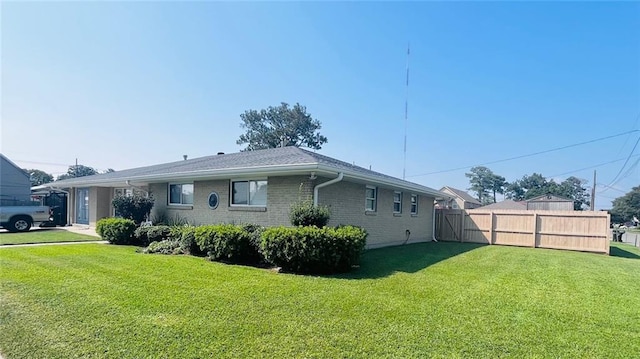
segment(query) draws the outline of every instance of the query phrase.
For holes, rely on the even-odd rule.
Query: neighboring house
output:
[[[502,210],[527,210],[527,205],[525,201],[514,201],[509,199],[503,201],[490,204],[485,206],[479,207],[479,209]]]
[[[0,153],[0,205],[7,206],[26,204],[30,202],[31,198],[31,184],[29,174],[23,170],[5,156]]]
[[[331,211],[330,225],[350,224],[363,227],[369,232],[368,248],[413,242],[432,241],[434,231],[434,200],[448,198],[445,194],[431,188],[379,173],[296,147],[280,148],[216,155],[59,181],[39,187],[65,189],[69,192],[69,221],[94,226],[99,219],[115,215],[111,202],[115,194],[139,189],[149,193],[156,199],[151,218],[162,215],[171,218],[177,216],[195,224],[232,223],[253,223],[265,226],[290,225],[289,211],[292,204],[300,200],[312,200],[319,204],[328,206]]]
[[[570,211],[574,211],[574,200],[558,196],[547,194],[548,195],[543,195],[526,200],[528,210],[551,210]]]
[[[451,196],[450,199],[438,201],[437,205],[441,208],[458,209],[472,209],[480,207],[482,205],[478,200],[474,198],[465,191],[457,189],[447,186],[443,187],[439,191],[447,194]]]

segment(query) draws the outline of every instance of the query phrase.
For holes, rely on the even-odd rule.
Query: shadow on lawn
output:
[[[610,253],[609,251],[610,256],[620,257],[634,259],[640,259],[639,255],[626,250],[626,249],[615,246],[610,246]]]
[[[397,272],[414,273],[439,262],[478,248],[487,246],[483,244],[448,242],[429,242],[377,249],[367,251],[361,256],[360,267],[351,272],[333,276],[331,277],[346,279],[365,279],[385,277]]]

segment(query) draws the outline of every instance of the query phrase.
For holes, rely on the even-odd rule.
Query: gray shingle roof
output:
[[[161,180],[164,176],[169,177],[182,174],[186,176],[197,173],[204,173],[214,175],[218,172],[232,173],[236,170],[245,174],[252,169],[263,171],[273,168],[280,168],[306,165],[332,169],[337,172],[343,172],[347,175],[364,177],[370,179],[420,189],[426,192],[440,193],[434,189],[373,171],[326,156],[296,147],[277,148],[209,156],[161,164],[129,169],[90,176],[68,179],[54,182],[50,185],[62,188],[81,186],[90,183],[104,183],[131,180],[139,180],[150,179]]]
[[[462,199],[466,202],[477,204],[481,204],[479,201],[470,195],[465,191],[450,187],[451,186],[446,186],[441,189],[441,191],[447,189],[451,191],[454,194]]]
[[[477,208],[480,209],[490,209],[511,210],[526,210],[527,208],[526,202],[522,201],[504,200],[505,201],[498,202]]]

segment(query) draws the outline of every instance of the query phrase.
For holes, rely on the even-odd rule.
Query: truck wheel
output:
[[[30,218],[25,216],[19,216],[11,219],[9,223],[8,230],[11,232],[23,232],[27,231],[31,228],[32,222]]]

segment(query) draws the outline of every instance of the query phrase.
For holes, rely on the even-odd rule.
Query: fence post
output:
[[[492,245],[494,241],[494,214],[492,210],[490,213],[490,220],[489,239],[489,244]]]
[[[461,217],[460,224],[460,242],[463,243],[464,241],[465,232],[466,222],[466,218],[467,214],[465,210],[464,209],[460,209],[460,219]]]
[[[537,212],[534,212],[533,217],[533,227],[532,231],[533,235],[533,240],[532,247],[535,248],[536,248],[537,230],[537,224],[538,216]]]

